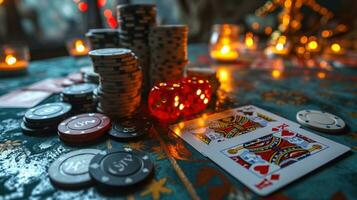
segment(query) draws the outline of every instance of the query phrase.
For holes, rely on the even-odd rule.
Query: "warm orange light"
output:
[[[330,47],[330,48],[333,52],[337,53],[341,51],[341,46],[337,43],[333,43]]]
[[[300,46],[301,47],[297,47],[296,50],[296,52],[299,54],[303,54],[305,52],[305,48]]]
[[[300,39],[300,43],[304,44],[307,43],[308,39],[307,36],[302,36]]]
[[[286,0],[284,3],[284,7],[289,8],[290,8],[292,4],[291,0]]]
[[[0,0],[0,5],[3,4],[4,0]]]
[[[317,75],[318,78],[322,79],[326,78],[326,73],[322,72],[318,72]]]
[[[253,22],[251,25],[252,29],[257,30],[258,30],[260,26],[258,22]]]
[[[281,51],[284,49],[284,45],[281,43],[277,43],[275,47],[276,47],[276,50]]]
[[[81,53],[85,51],[85,47],[83,41],[81,40],[77,40],[76,42],[75,40],[75,45],[76,51]]]
[[[229,45],[222,45],[224,46],[220,49],[220,53],[223,54],[228,54],[230,52],[231,48],[230,49]]]
[[[318,47],[318,43],[315,41],[310,41],[308,44],[308,48],[312,50],[316,50]]]
[[[328,30],[324,30],[321,32],[321,36],[325,38],[330,37],[332,35],[332,31]]]
[[[254,45],[254,41],[253,38],[249,37],[247,39],[246,37],[245,44],[248,48],[250,48]]]
[[[228,79],[229,74],[228,73],[226,70],[222,69],[221,68],[218,72],[218,79],[222,82],[229,80]]]
[[[7,55],[5,59],[6,64],[10,65],[10,66],[15,64],[17,62],[17,58],[15,56],[11,55]]]
[[[273,70],[271,73],[272,77],[276,79],[280,78],[281,76],[281,71],[277,70]]]
[[[272,32],[272,27],[268,26],[266,27],[265,27],[264,31],[266,35],[270,35]]]
[[[233,48],[232,49],[231,44],[222,44],[221,47],[216,50],[211,50],[210,55],[211,53],[211,57],[218,60],[227,61],[233,61],[237,59],[239,55],[237,51]]]

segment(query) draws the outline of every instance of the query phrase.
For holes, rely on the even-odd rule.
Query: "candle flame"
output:
[[[16,57],[15,57],[12,55],[7,55],[5,59],[5,61],[8,65],[12,65],[16,63],[17,61]]]
[[[332,44],[330,48],[331,48],[332,51],[337,53],[338,52],[341,50],[341,46],[339,44],[335,43],[333,44]]]
[[[75,47],[77,52],[84,52],[85,51],[85,47],[83,41],[82,40],[78,40],[76,41],[75,42]]]
[[[229,45],[223,45],[223,46],[220,50],[221,54],[226,54],[230,52],[230,48]]]
[[[276,46],[276,48],[278,51],[282,51],[284,48],[284,44],[282,43],[277,43]]]

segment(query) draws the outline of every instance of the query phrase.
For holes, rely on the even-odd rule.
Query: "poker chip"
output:
[[[92,51],[89,54],[92,60],[95,72],[96,72],[100,75],[99,86],[93,91],[98,100],[97,111],[105,114],[113,118],[121,118],[130,116],[134,114],[140,105],[141,97],[143,73],[138,63],[138,59],[132,51],[128,49],[119,48],[117,49],[100,49]]]
[[[66,142],[73,143],[86,143],[94,141],[102,136],[109,130],[111,126],[111,122],[110,118],[102,114],[98,113],[84,113],[86,114],[77,115],[69,118],[65,120],[58,125],[58,134],[61,139]]]
[[[23,133],[25,134],[37,136],[44,136],[49,134],[55,131],[52,126],[44,126],[37,128],[30,128],[23,122],[21,122],[20,126]]]
[[[159,83],[173,80],[177,80],[183,77],[184,69],[188,62],[187,43],[188,27],[184,25],[158,25],[150,28],[149,35],[150,57],[150,69],[151,85]]]
[[[121,46],[128,49],[131,49],[139,59],[139,65],[141,66],[143,73],[143,94],[147,93],[150,89],[150,49],[148,41],[148,37],[150,28],[151,27],[156,25],[156,6],[152,4],[126,4],[117,6],[117,13],[119,28],[119,37]]]
[[[72,113],[77,114],[83,113],[94,112],[96,108],[97,104],[97,100],[94,95],[94,91],[98,86],[98,85],[90,83],[85,83],[83,84],[78,84],[74,85],[64,88],[62,93],[60,95],[61,101],[66,102],[72,105]]]
[[[92,50],[106,48],[118,48],[120,47],[119,34],[118,30],[114,29],[90,29],[86,34],[86,36],[88,39]]]
[[[83,77],[84,82],[87,83],[99,84],[99,75],[95,72],[94,71],[93,66],[89,66],[85,67],[82,67],[80,70],[81,73]]]
[[[153,172],[153,164],[149,158],[149,156],[141,152],[136,151],[129,148],[125,148],[122,150],[112,150],[102,151],[93,158],[90,163],[89,168],[89,172],[91,177],[98,183],[108,187],[117,187],[126,188],[130,186],[136,185],[148,179]]]
[[[112,126],[111,130],[108,132],[113,138],[121,140],[125,140],[134,139],[142,136],[147,134],[151,128],[152,127],[152,123],[145,117],[137,117],[129,119],[121,120],[123,121],[113,123]]]
[[[67,115],[68,115],[71,110],[72,106],[70,104],[64,103],[47,103],[49,104],[44,104],[30,109],[26,112],[24,116],[27,122],[31,123],[35,123],[50,122],[48,123],[54,122],[54,123],[61,119]]]
[[[345,123],[342,119],[337,116],[334,115],[326,112],[315,110],[302,110],[297,113],[296,117],[298,122],[303,125],[308,127],[319,131],[326,132],[334,133],[342,131],[345,127]]]
[[[48,170],[49,178],[56,186],[66,188],[74,188],[86,186],[91,184],[92,180],[89,174],[89,164],[93,157],[98,154],[101,150],[91,149],[83,149],[79,150],[73,151],[61,156],[51,164]]]

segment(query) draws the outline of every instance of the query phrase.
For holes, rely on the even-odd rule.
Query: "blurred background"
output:
[[[96,0],[0,0],[0,44],[24,44],[29,46],[32,60],[67,55],[66,47],[66,41],[76,37],[83,37],[86,32],[91,28],[117,28],[116,11],[116,5],[128,3],[157,3],[158,21],[162,24],[188,24],[190,29],[189,36],[189,42],[199,42],[208,43],[212,25],[218,23],[228,23],[239,24],[242,31],[251,31],[257,34],[262,38],[268,38],[278,24],[276,15],[279,13],[279,9],[263,17],[259,17],[254,14],[258,8],[268,2],[264,0],[155,0]],[[334,37],[344,36],[342,37],[355,39],[357,35],[356,27],[357,27],[356,13],[357,7],[357,1],[353,0],[316,0],[316,2],[329,9],[335,16],[322,26],[316,26],[316,24],[321,22],[321,16],[310,8],[302,8],[304,19],[300,31],[306,33],[314,33],[318,32],[329,27],[341,27],[341,32]]]

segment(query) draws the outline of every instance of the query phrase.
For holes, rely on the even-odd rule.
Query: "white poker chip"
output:
[[[303,125],[319,131],[326,132],[334,133],[339,132],[343,130],[345,126],[345,122],[339,117],[329,113],[316,110],[302,110],[297,113],[296,117],[298,122]]]

